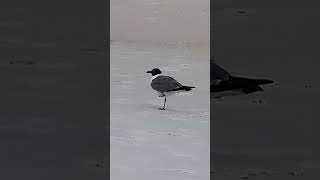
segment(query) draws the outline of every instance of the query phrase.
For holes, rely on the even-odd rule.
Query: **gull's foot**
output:
[[[165,110],[165,108],[157,108],[160,110]]]

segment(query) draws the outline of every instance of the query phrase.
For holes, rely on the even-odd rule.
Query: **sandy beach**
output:
[[[129,43],[113,42],[111,46],[111,147],[111,179],[115,180],[119,179],[160,179],[176,180],[195,179],[209,179],[210,162],[209,161],[210,135],[209,131],[210,125],[209,102],[209,68],[208,63],[209,54],[191,47],[192,51],[179,47],[174,48],[154,45],[140,45],[136,43]],[[180,82],[187,85],[191,85],[196,87],[191,94],[187,93],[168,97],[165,112],[157,109],[163,105],[163,98],[159,98],[156,92],[151,89],[150,82],[151,76],[145,72],[156,67],[160,68],[166,75],[174,77]]]
[[[209,19],[209,0],[194,1],[190,0],[153,1],[143,0],[111,0],[111,7],[111,79],[111,123],[110,127],[111,165],[111,180],[118,180],[128,179],[133,180],[188,180],[206,180],[210,178],[210,131],[209,67],[209,43],[210,38]],[[167,98],[166,110],[162,111],[158,110],[163,104],[163,98],[158,98],[157,94],[150,86],[151,75],[145,72],[157,67],[166,75],[172,76],[183,84],[197,87],[191,93],[178,94]]]

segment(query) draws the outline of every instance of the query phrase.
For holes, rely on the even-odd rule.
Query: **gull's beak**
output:
[[[147,73],[152,73],[152,71],[147,71]]]

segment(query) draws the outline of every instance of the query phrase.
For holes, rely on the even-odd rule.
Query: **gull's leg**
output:
[[[166,97],[165,95],[164,98],[165,96],[163,108],[159,108],[159,110],[165,110]]]

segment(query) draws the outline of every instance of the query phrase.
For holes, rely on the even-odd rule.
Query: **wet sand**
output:
[[[226,1],[218,1],[214,9],[213,34],[214,57],[218,63],[227,68],[234,74],[252,77],[263,77],[272,79],[277,82],[270,86],[265,86],[265,92],[247,96],[226,98],[221,101],[211,100],[211,125],[212,139],[211,143],[212,157],[212,167],[215,171],[212,178],[219,179],[239,179],[249,169],[259,168],[268,171],[275,172],[267,176],[263,173],[259,175],[251,175],[248,179],[290,179],[292,175],[296,179],[316,179],[320,176],[316,173],[319,169],[319,149],[320,145],[317,139],[319,135],[318,126],[319,113],[316,109],[319,86],[317,78],[319,74],[315,65],[318,58],[317,46],[313,46],[319,38],[316,20],[320,15],[311,5],[291,3],[287,2],[288,6],[272,1],[265,2],[261,4],[248,1],[240,2]],[[227,168],[231,175],[225,175],[227,170],[222,170]],[[294,169],[302,173],[290,173]]]
[[[69,1],[49,3],[30,1],[28,3],[11,1],[2,5],[0,9],[1,18],[0,23],[0,79],[1,83],[0,94],[1,98],[0,105],[0,119],[1,141],[0,160],[0,179],[31,179],[35,180],[52,179],[81,179],[85,180],[92,179],[107,179],[106,163],[108,159],[106,146],[108,137],[107,116],[106,112],[107,104],[107,84],[106,75],[107,69],[106,38],[105,20],[104,16],[105,10],[100,8],[105,4],[82,4]],[[88,18],[88,12],[91,7],[95,9]],[[96,21],[91,21],[92,17]]]

